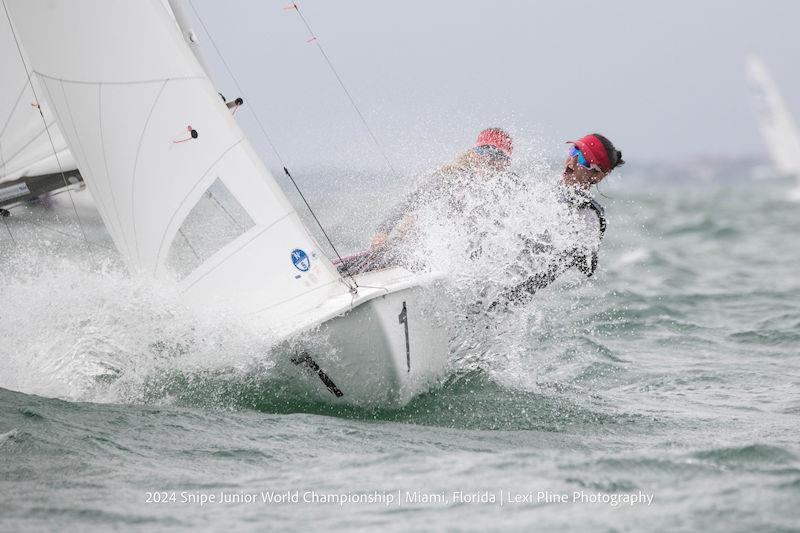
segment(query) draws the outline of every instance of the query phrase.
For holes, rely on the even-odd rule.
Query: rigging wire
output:
[[[8,224],[7,218],[10,214],[7,210],[0,208],[0,215],[3,219],[5,227],[13,243],[16,244],[16,242]],[[2,139],[0,139],[0,177],[5,176],[6,172],[6,167],[5,160],[3,156],[2,145]]]
[[[296,2],[284,9],[294,9],[308,31],[311,37],[307,42],[314,42],[319,50],[321,54],[361,121],[379,152],[382,156],[387,166],[394,176],[398,176],[385,151],[359,108],[350,92],[347,88],[342,79],[307,20],[300,10]]]
[[[351,291],[357,290],[358,286],[354,276],[350,271],[347,264],[344,261],[332,241],[296,182],[289,172],[285,161],[272,140],[251,104],[248,107],[258,126],[261,132],[282,166],[285,174],[289,177],[291,181],[331,248],[333,250],[344,270],[345,275],[349,277],[352,281],[354,286],[351,286],[346,282]],[[222,62],[228,74],[231,78],[240,94],[242,99],[253,103],[246,95],[229,65],[200,14],[194,6],[191,0],[187,0],[189,5],[195,15],[217,54]]]
[[[188,0],[189,5],[202,27],[205,33],[208,37],[215,51],[220,58],[229,76],[230,76],[243,100],[250,101],[246,95],[229,65],[222,54],[213,37],[199,13],[194,6],[192,1]],[[247,106],[256,122],[261,132],[282,166],[285,166],[285,162],[260,119],[253,109],[252,105]]]
[[[8,219],[7,215],[4,214],[0,216],[2,216],[6,230],[7,230],[9,236],[14,244],[17,244],[8,224],[7,217]]]
[[[0,177],[5,177],[6,175],[6,163],[4,158],[3,155],[2,138],[0,138]]]
[[[29,85],[35,101],[37,105],[35,106],[39,113],[41,118],[52,150],[65,186],[68,193],[77,222],[84,240],[87,244],[87,247],[91,253],[91,244],[86,234],[82,223],[78,214],[76,205],[71,193],[67,179],[59,158],[48,126],[41,107],[40,102],[33,84],[31,74],[26,63],[7,8],[6,0],[2,0],[4,9],[8,22],[20,59],[25,70]]]
[[[297,185],[294,179],[286,167],[283,167],[284,172],[289,178],[294,185],[297,191],[303,200],[312,216],[319,226],[334,252],[339,260],[339,264],[343,267],[346,273],[351,279],[355,286],[355,290],[359,287],[355,277],[350,273],[348,265],[342,258],[335,246],[322,225],[317,218],[316,215],[303,194]]]

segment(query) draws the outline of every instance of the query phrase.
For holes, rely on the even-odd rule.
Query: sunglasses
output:
[[[577,162],[581,165],[587,168],[591,168],[591,166],[586,160],[584,156],[580,150],[576,146],[572,146],[569,152],[569,156],[572,157],[577,156]]]
[[[473,147],[473,151],[477,154],[481,156],[485,156],[497,159],[505,160],[509,160],[509,156],[499,149],[491,145],[482,145],[482,146]]]
[[[602,169],[597,165],[588,163],[588,162],[582,153],[577,147],[573,146],[569,152],[569,157],[577,156],[577,162],[582,166],[588,169],[592,170],[596,172],[602,172]]]

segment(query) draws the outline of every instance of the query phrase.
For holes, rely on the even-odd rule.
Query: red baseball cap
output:
[[[574,144],[581,152],[588,163],[596,165],[604,172],[609,172],[611,169],[609,158],[604,146],[597,136],[590,134],[573,141],[567,141],[567,143]]]
[[[506,132],[499,128],[487,128],[480,132],[475,143],[475,147],[484,146],[492,146],[503,152],[506,156],[510,157],[513,149],[513,142],[511,136]]]

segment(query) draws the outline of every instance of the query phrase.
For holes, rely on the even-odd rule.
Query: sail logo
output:
[[[307,272],[310,268],[310,259],[304,250],[300,249],[294,249],[291,253],[291,259],[293,264],[296,268],[302,272]]]

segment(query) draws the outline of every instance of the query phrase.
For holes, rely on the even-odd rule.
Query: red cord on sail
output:
[[[193,129],[191,125],[187,125],[187,130],[189,133],[189,137],[185,138],[186,139],[174,140],[173,143],[176,144],[186,142],[195,139],[197,139],[199,134],[198,134],[197,130]]]

